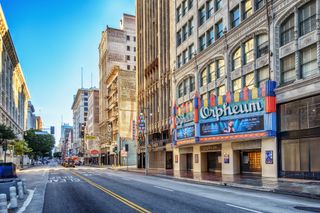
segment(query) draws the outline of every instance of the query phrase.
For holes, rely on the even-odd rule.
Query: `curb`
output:
[[[231,187],[241,189],[245,189],[264,192],[268,192],[286,195],[296,196],[314,199],[320,199],[320,195],[301,192],[284,190],[272,188],[261,187],[243,184],[231,183],[219,181],[202,181],[184,178],[169,176],[158,174],[150,174],[147,176],[152,176],[161,178],[166,179],[183,182],[200,184],[201,185],[215,186],[226,187]],[[141,172],[133,171],[129,171],[121,169],[109,168],[112,170],[118,171],[135,173],[142,174]]]

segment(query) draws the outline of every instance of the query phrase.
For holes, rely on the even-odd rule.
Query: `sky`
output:
[[[98,87],[99,69],[99,58],[98,47],[100,40],[102,31],[108,26],[114,27],[118,28],[122,13],[135,14],[135,0],[0,0],[14,45],[22,68],[36,113],[42,117],[45,127],[55,126],[56,130],[55,135],[57,141],[60,137],[60,129],[62,118],[65,123],[72,124],[72,112],[71,107],[73,100],[73,96],[81,85],[81,67],[83,67],[84,77],[84,87],[91,87],[91,72],[93,77],[93,86]]]

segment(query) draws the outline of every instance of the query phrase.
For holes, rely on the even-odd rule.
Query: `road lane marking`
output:
[[[36,190],[28,190],[29,194],[27,198],[23,204],[23,206],[19,209],[17,213],[23,213],[26,209],[30,203],[34,195],[34,191]]]
[[[109,195],[123,203],[128,206],[134,209],[139,212],[146,213],[152,213],[148,210],[147,210],[140,206],[134,203],[119,195],[109,190],[98,184],[83,176],[75,172],[71,171],[71,173],[93,186],[99,189]]]
[[[262,213],[262,212],[250,209],[239,206],[238,206],[231,204],[225,204],[228,206],[240,209],[252,212],[257,213]]]
[[[157,188],[168,191],[173,192],[174,190],[166,188],[159,186],[155,186],[153,187]]]

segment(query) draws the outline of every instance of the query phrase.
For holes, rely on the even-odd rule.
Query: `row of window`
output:
[[[296,59],[295,54],[292,54],[281,59],[281,83],[283,84],[287,84],[291,83],[297,79],[298,78],[306,78],[313,75],[318,73],[317,56],[317,49],[316,44],[314,44],[299,51],[300,53],[300,59],[298,63],[299,69],[299,73],[296,72]]]
[[[281,46],[285,45],[285,44],[289,43],[295,39],[295,27],[298,34],[300,36],[302,36],[316,29],[316,2],[317,1],[313,0],[302,7],[298,9],[298,13],[290,15],[281,26],[280,28],[281,42]],[[298,16],[298,25],[300,26],[295,26],[295,16]]]
[[[206,2],[198,11],[199,22],[199,26],[200,26],[214,14],[214,13],[222,8],[222,0],[210,0]]]
[[[176,37],[176,43],[177,47],[184,41],[189,37],[192,35],[194,27],[194,23],[193,18],[192,16],[185,25],[177,32]]]
[[[126,60],[129,61],[130,61],[130,55],[126,55]],[[134,61],[136,61],[136,56],[132,57],[134,58]]]
[[[131,38],[128,34],[126,37],[127,42],[128,41],[132,40],[131,39]],[[136,41],[136,37],[134,35],[133,37],[133,41],[135,42]]]
[[[127,65],[127,69],[128,71],[131,70],[131,66],[129,65]],[[133,66],[133,70],[136,70],[136,66]]]
[[[221,38],[223,35],[223,21],[221,20],[215,24],[215,27],[211,27],[206,33],[202,34],[199,38],[199,52],[200,52],[209,46],[214,43],[215,40]]]
[[[127,51],[130,51],[131,49],[131,47],[129,46],[127,46]],[[133,47],[133,51],[136,52],[136,47]]]
[[[178,23],[181,19],[187,12],[187,11],[191,9],[193,5],[193,0],[185,0],[177,7],[176,12],[176,22]]]
[[[185,64],[194,57],[195,51],[195,49],[194,44],[192,44],[181,53],[183,54],[178,55],[177,60],[177,67],[179,68],[184,64]]]

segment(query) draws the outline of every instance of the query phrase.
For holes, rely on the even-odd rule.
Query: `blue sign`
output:
[[[178,129],[177,130],[177,140],[178,140],[194,137],[195,135],[195,129],[194,125],[186,127]]]
[[[262,116],[258,116],[256,117],[241,118],[237,119],[224,121],[220,121],[205,123],[200,124],[200,132],[201,136],[205,136],[223,134],[227,134],[244,132],[248,132],[264,130],[264,117]]]

